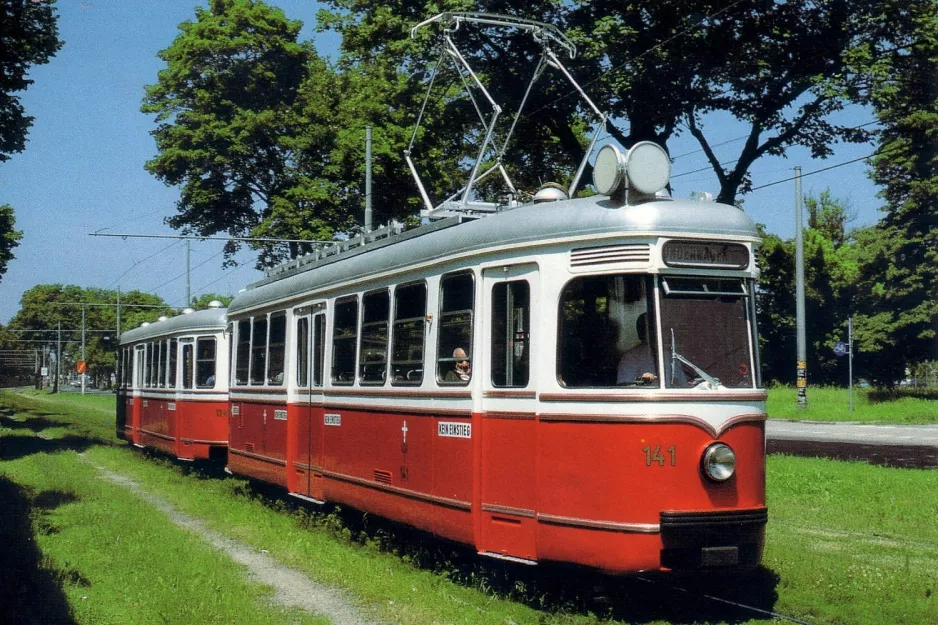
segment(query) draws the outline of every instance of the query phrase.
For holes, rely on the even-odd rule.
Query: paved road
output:
[[[766,426],[767,452],[816,457],[827,457],[851,460],[866,460],[873,463],[902,467],[919,467],[938,468],[938,425],[905,426],[899,425],[863,425],[851,423],[842,423],[769,420]]]

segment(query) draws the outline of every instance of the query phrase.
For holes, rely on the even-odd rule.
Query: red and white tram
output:
[[[119,369],[117,435],[139,447],[154,448],[183,460],[223,458],[227,448],[228,426],[228,385],[227,380],[228,338],[225,332],[226,310],[216,302],[217,306],[201,311],[188,311],[184,314],[141,326],[122,334],[118,355]]]
[[[760,389],[754,302],[756,227],[741,209],[716,203],[670,199],[663,191],[660,149],[641,143],[624,156],[611,146],[600,151],[595,176],[605,195],[522,205],[475,220],[456,215],[395,236],[290,262],[238,295],[227,310],[232,335],[231,402],[228,466],[231,472],[283,485],[293,495],[312,500],[337,502],[421,528],[438,536],[472,545],[482,554],[521,562],[558,561],[578,563],[613,572],[701,569],[756,565],[761,557],[766,519],[764,441],[765,391]]]

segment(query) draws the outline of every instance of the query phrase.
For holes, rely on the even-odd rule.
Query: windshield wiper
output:
[[[693,369],[697,373],[699,377],[706,381],[710,389],[715,390],[720,386],[719,380],[711,376],[688,359],[676,351],[676,343],[674,329],[671,327],[671,385],[673,388],[675,375],[675,361],[680,361]]]

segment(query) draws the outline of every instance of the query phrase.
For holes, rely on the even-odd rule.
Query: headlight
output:
[[[728,480],[735,472],[736,461],[735,454],[731,448],[727,445],[722,443],[716,443],[709,446],[704,452],[702,464],[703,470],[707,477],[716,482],[722,482]]]

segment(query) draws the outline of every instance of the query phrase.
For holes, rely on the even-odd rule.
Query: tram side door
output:
[[[482,317],[484,321],[480,342],[476,346],[473,369],[482,372],[481,465],[481,551],[494,555],[536,561],[536,402],[535,369],[537,360],[532,350],[543,338],[535,335],[539,316],[538,297],[538,269],[534,263],[487,268],[483,273]]]
[[[298,418],[296,429],[296,449],[298,485],[301,494],[319,500],[323,500],[322,473],[323,429],[323,391],[326,326],[325,303],[321,303],[298,309],[296,315],[297,357]]]

